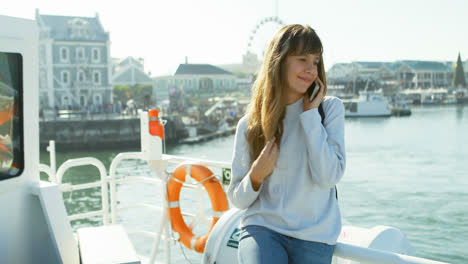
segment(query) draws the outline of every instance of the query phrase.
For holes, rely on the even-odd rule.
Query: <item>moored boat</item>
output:
[[[402,105],[394,104],[391,109],[392,116],[410,116],[411,114],[412,113],[410,108],[405,105]]]
[[[376,91],[363,91],[359,93],[359,98],[355,99],[342,99],[345,107],[345,117],[387,117],[391,116],[391,109],[387,100],[383,95],[382,90]]]
[[[456,103],[458,104],[468,104],[468,91],[465,89],[459,89],[455,91]]]

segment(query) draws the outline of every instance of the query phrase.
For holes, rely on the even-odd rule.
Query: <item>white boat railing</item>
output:
[[[41,163],[39,167],[40,171],[49,175],[49,179],[53,180],[60,185],[62,192],[64,192],[89,188],[101,187],[102,206],[102,210],[69,216],[70,221],[80,218],[85,218],[97,215],[102,215],[104,225],[109,224],[109,214],[113,224],[117,223],[117,219],[118,211],[123,211],[138,208],[144,208],[149,210],[162,212],[159,229],[157,232],[145,231],[136,231],[127,234],[132,235],[136,235],[154,238],[154,243],[151,252],[149,263],[155,263],[159,246],[162,238],[164,241],[164,255],[165,263],[170,263],[170,241],[175,239],[169,234],[170,228],[166,211],[167,203],[166,199],[163,199],[162,206],[152,204],[138,203],[133,204],[123,207],[117,207],[116,184],[120,184],[132,182],[140,182],[152,184],[161,184],[164,197],[167,195],[167,176],[169,172],[164,170],[165,175],[156,175],[160,178],[155,178],[139,176],[134,176],[131,178],[123,178],[117,179],[116,174],[118,164],[124,160],[131,159],[144,159],[140,152],[119,153],[113,160],[110,166],[109,172],[109,176],[106,175],[106,170],[103,164],[98,160],[94,158],[82,158],[69,160],[62,164],[54,175],[55,169]],[[341,243],[337,243],[334,253],[336,257],[369,264],[444,264],[444,262],[440,262],[427,259],[404,255],[375,249],[367,248]],[[73,185],[62,183],[62,179],[65,172],[72,167],[93,165],[99,169],[101,180],[97,182],[83,184]],[[184,188],[198,189],[198,209],[196,214],[184,213],[182,214],[192,218],[192,223],[190,228],[192,228],[201,221],[210,222],[212,218],[205,215],[205,203],[203,197],[204,191],[202,185],[197,184],[183,183]],[[196,163],[204,166],[216,168],[229,168],[231,163],[205,160],[168,155],[163,155],[163,162],[167,162],[180,163],[185,162]],[[110,196],[110,209],[107,199],[107,184],[109,184]],[[55,152],[52,146],[48,149],[53,150],[54,153],[50,153],[51,159],[55,162]]]
[[[129,235],[133,235],[149,237],[155,239],[151,252],[150,263],[154,263],[156,258],[161,239],[164,239],[164,247],[166,263],[169,263],[169,242],[173,240],[169,233],[168,217],[165,209],[166,205],[165,198],[161,207],[153,204],[140,203],[136,203],[120,207],[117,206],[117,198],[116,185],[133,182],[156,184],[161,184],[164,197],[166,196],[166,182],[161,179],[166,179],[168,175],[161,175],[157,178],[141,176],[134,176],[130,178],[117,178],[116,173],[119,163],[125,160],[134,159],[143,160],[143,155],[139,152],[130,152],[128,153],[121,153],[116,156],[111,163],[109,171],[109,176],[107,176],[105,166],[98,160],[94,158],[86,158],[72,159],[67,161],[60,166],[56,173],[54,173],[55,169],[44,164],[40,164],[39,170],[47,174],[52,182],[59,184],[62,192],[70,192],[90,188],[101,187],[102,201],[102,210],[95,211],[72,215],[69,216],[69,221],[73,220],[97,216],[102,216],[104,225],[108,225],[110,217],[112,225],[118,223],[117,218],[119,211],[125,211],[140,208],[144,208],[149,210],[162,212],[160,224],[159,232],[141,231],[128,232]],[[63,175],[69,169],[80,166],[86,166],[93,165],[99,169],[101,181],[89,183],[73,185],[67,183],[63,183]],[[182,211],[182,215],[192,218],[190,228],[194,229],[196,225],[202,221],[209,223],[212,217],[205,215],[205,204],[203,198],[204,190],[201,184],[196,184],[184,183],[183,188],[197,189],[198,197],[197,205],[198,206],[196,215]],[[211,161],[168,155],[163,155],[164,162],[179,163],[187,162],[194,163],[213,168],[229,168],[231,163]],[[55,149],[52,142],[49,147],[51,161],[55,161]],[[107,188],[107,183],[109,186],[110,208],[109,207]]]
[[[447,264],[449,263],[442,262],[421,258],[379,250],[370,248],[366,248],[342,243],[337,243],[334,252],[334,256],[358,262],[369,264]]]
[[[80,190],[98,187],[101,187],[101,203],[102,205],[101,210],[88,212],[81,214],[77,214],[69,216],[70,220],[82,219],[94,216],[102,216],[103,224],[108,226],[109,222],[109,206],[108,197],[107,176],[107,172],[105,167],[102,162],[101,162],[95,158],[91,158],[81,158],[68,160],[61,165],[57,171],[56,175],[57,184],[61,185],[62,192],[72,192],[76,190]],[[88,166],[92,165],[98,168],[100,176],[100,181],[91,183],[79,184],[75,185],[67,184],[62,184],[62,179],[64,175],[67,170],[75,167],[84,166]]]

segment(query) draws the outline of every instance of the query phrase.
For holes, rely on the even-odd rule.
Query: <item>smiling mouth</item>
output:
[[[303,81],[308,83],[312,82],[312,79],[301,77],[297,77],[302,80],[303,80]]]

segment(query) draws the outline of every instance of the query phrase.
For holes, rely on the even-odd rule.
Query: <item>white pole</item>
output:
[[[167,192],[167,183],[163,181],[162,185],[162,189],[163,197],[165,197],[163,200],[163,207],[167,209],[168,210],[163,209],[162,218],[161,218],[159,230],[155,239],[152,250],[149,263],[154,264],[156,259],[157,253],[159,246],[161,238],[162,236],[164,240],[165,262],[166,263],[170,263],[170,259],[169,250],[170,250],[168,230],[169,228],[168,221],[168,217],[167,213],[169,209],[168,207]]]
[[[276,0],[275,3],[275,15],[278,19],[278,10],[279,12],[278,7],[278,0]]]
[[[57,183],[56,174],[56,159],[55,146],[55,142],[54,140],[50,140],[49,143],[49,147],[48,145],[47,149],[49,152],[50,158],[50,162],[51,176],[50,174],[51,179],[50,180],[55,183]]]
[[[167,224],[168,222],[167,217],[166,210],[163,210],[162,217],[160,223],[159,232],[158,230],[157,236],[153,245],[153,246],[149,263],[154,264],[156,259],[160,242],[161,238],[161,236],[164,236],[165,242],[164,247],[165,245],[165,250],[167,251],[169,247],[167,241],[168,241],[168,237],[166,236]],[[168,260],[167,263],[169,263]]]

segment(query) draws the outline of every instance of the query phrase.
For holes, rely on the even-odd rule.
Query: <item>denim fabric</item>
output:
[[[239,244],[238,257],[238,262],[242,264],[258,264],[289,263],[330,264],[332,259],[334,249],[334,245],[330,245],[323,243],[302,240],[287,236],[276,232],[263,226],[250,225],[243,228]]]

